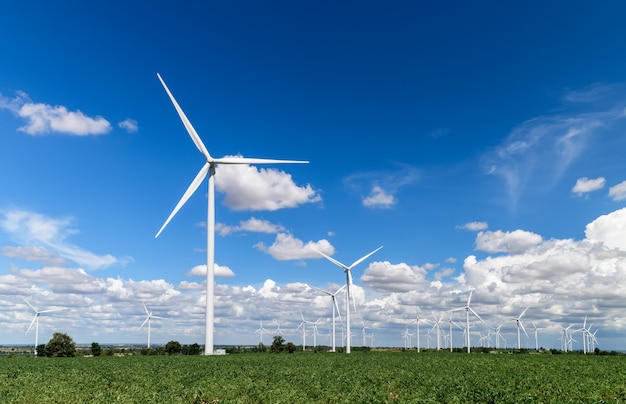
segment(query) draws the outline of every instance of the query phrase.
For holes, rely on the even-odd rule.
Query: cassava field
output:
[[[223,356],[146,356],[58,358],[8,357],[0,358],[0,403],[295,403],[476,402],[483,403],[546,402],[626,402],[626,356],[609,356],[566,354],[470,354],[410,351],[406,352],[354,352],[350,355],[334,353],[254,354],[239,354]]]

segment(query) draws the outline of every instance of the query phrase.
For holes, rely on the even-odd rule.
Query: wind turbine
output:
[[[417,351],[419,354],[420,350],[420,331],[419,324],[420,320],[427,323],[426,320],[422,319],[419,318],[418,308],[416,305],[416,316],[415,320],[413,320],[416,324],[416,339]]]
[[[467,353],[470,353],[470,344],[471,346],[470,336],[469,313],[473,313],[480,321],[484,323],[482,319],[470,306],[471,299],[473,291],[474,290],[470,290],[470,293],[468,297],[467,304],[463,307],[451,310],[451,311],[466,310],[466,328],[465,326],[466,331],[467,347]]]
[[[151,319],[155,318],[158,319],[163,319],[163,317],[154,316],[151,311],[148,310],[145,304],[145,303],[142,302],[147,316],[146,317],[144,321],[139,327],[140,330],[147,322],[148,326],[148,335],[147,348],[150,348],[151,344]]]
[[[61,308],[45,310],[40,311],[31,304],[26,298],[22,297],[22,298],[27,304],[35,313],[35,314],[26,332],[27,335],[32,328],[35,324],[35,348],[34,353],[36,357],[37,354],[37,349],[39,337],[39,318],[41,314],[46,313],[62,310]]]
[[[340,312],[338,304],[336,300],[336,295],[342,291],[347,285],[342,285],[338,290],[333,293],[329,291],[321,289],[314,287],[313,288],[326,294],[330,296],[332,300],[332,352],[336,352],[336,344],[335,340],[336,330],[335,309],[341,323],[341,319]]]
[[[535,323],[536,322],[531,322],[531,325],[532,323],[534,329],[535,343],[535,350],[538,351],[539,351],[538,338],[538,328]]]
[[[405,329],[405,331],[402,335],[402,337],[404,341],[404,348],[407,349],[410,347],[411,341],[411,337],[414,335],[410,333],[407,326]]]
[[[307,161],[281,160],[235,157],[212,158],[196,131],[159,74],[156,74],[169,97],[193,142],[206,159],[206,161],[161,228],[155,236],[156,239],[179,210],[195,192],[208,175],[208,197],[207,220],[207,264],[205,334],[205,355],[212,355],[214,351],[213,333],[214,329],[214,270],[215,260],[214,249],[215,227],[215,201],[214,178],[216,166],[222,164],[271,164],[294,163],[309,163]]]
[[[260,328],[254,332],[260,334],[260,343],[263,344],[263,334],[265,333],[269,333],[270,331],[266,330],[268,329],[263,328],[262,321],[262,319],[260,319]]]
[[[517,317],[512,319],[516,321],[517,334],[518,350],[522,349],[521,348],[520,327],[522,331],[523,330],[524,334],[528,337],[528,335],[521,321],[521,319],[528,309],[530,307],[528,307]]]
[[[352,281],[351,269],[368,258],[384,246],[380,246],[380,247],[357,260],[351,265],[347,266],[336,260],[328,256],[321,252],[316,251],[321,255],[336,265],[344,269],[346,276],[346,341],[346,353],[350,353],[351,341],[350,318],[350,309],[349,305],[350,297],[350,288]]]

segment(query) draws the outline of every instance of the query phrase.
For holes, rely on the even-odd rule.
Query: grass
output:
[[[320,403],[451,402],[509,403],[526,402],[626,402],[626,356],[564,355],[512,355],[466,354],[435,352],[354,352],[350,355],[325,353],[265,354],[242,354],[223,356],[150,356],[51,358],[17,357],[0,359],[0,403],[110,403],[114,402],[133,403]]]

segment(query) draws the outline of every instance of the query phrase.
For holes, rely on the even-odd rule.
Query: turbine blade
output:
[[[310,286],[310,287],[326,294],[330,296],[334,295],[330,292],[313,286]]]
[[[310,161],[292,160],[270,159],[255,158],[235,157],[224,157],[212,160],[216,164],[249,164],[253,165],[264,164],[308,164]]]
[[[350,269],[351,269],[369,257],[375,253],[382,248],[384,247],[382,246],[380,246],[380,247],[376,249],[368,254],[362,257],[353,263],[349,268]]]
[[[520,321],[519,320],[519,324],[521,328],[528,339],[528,335],[524,327],[522,322]]]
[[[192,140],[198,149],[205,157],[208,162],[212,162],[212,158],[203,143],[199,136],[186,116],[182,109],[177,102],[162,78],[161,78],[160,74],[156,73],[159,79],[180,117],[182,121]]]
[[[150,312],[148,310],[146,304],[145,306],[145,302],[141,302],[143,303],[143,306],[147,315],[150,316]]]
[[[521,319],[524,314],[525,314],[529,307],[527,307],[520,315],[518,318],[519,319]]]
[[[50,309],[38,312],[41,314],[44,313],[54,312],[64,310],[63,308],[53,308],[55,309]]]
[[[473,291],[473,290],[470,290],[470,293],[468,299],[467,305],[469,308],[471,299]]]
[[[37,318],[38,314],[34,314],[36,315],[33,318],[33,319],[30,324],[25,334],[29,334],[28,333],[31,329],[35,322]]]
[[[482,318],[470,307],[469,306],[469,310],[482,322],[486,324]]]
[[[342,291],[346,286],[345,284],[338,289],[337,290],[337,291],[333,294],[336,295]]]
[[[140,326],[139,328],[141,329],[148,321],[150,318],[150,316],[148,316]]]
[[[206,177],[209,169],[211,165],[207,162],[201,169],[188,188],[176,206],[158,232],[155,237],[156,238],[158,237],[167,225],[179,210],[196,190]]]
[[[37,314],[38,310],[27,300],[22,295],[22,299],[28,304],[26,305],[30,306]]]
[[[349,268],[340,262],[321,252],[317,250],[315,250],[316,252],[324,257],[336,265],[342,268],[347,271]]]
[[[335,308],[336,308],[340,323],[342,323],[341,315],[340,312],[339,307],[337,301],[333,295],[333,300]]]

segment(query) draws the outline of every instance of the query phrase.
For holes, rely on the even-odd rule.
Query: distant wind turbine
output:
[[[45,310],[40,311],[29,302],[26,298],[22,297],[22,298],[27,304],[35,313],[35,314],[26,332],[27,335],[32,328],[35,324],[35,349],[34,354],[37,355],[37,347],[39,344],[39,319],[41,314],[46,313],[62,310],[62,308],[60,308]]]
[[[470,293],[468,297],[467,304],[463,307],[451,310],[451,311],[464,310],[466,311],[466,328],[465,326],[466,333],[467,353],[470,353],[470,345],[471,347],[470,335],[469,314],[470,312],[476,316],[480,321],[484,323],[482,319],[470,306],[471,299],[473,291],[474,290],[470,290]]]
[[[331,301],[332,308],[331,306],[332,314],[332,352],[336,352],[336,324],[335,309],[341,323],[341,317],[339,307],[336,299],[336,295],[340,293],[347,285],[342,285],[338,290],[333,293],[329,291],[321,289],[314,287],[313,288],[326,294],[331,297],[332,303]]]
[[[350,287],[352,284],[352,280],[351,269],[368,258],[383,247],[381,245],[380,247],[357,260],[351,265],[347,266],[323,253],[318,251],[316,252],[318,253],[336,265],[344,269],[344,271],[346,274],[346,353],[350,353],[351,341],[350,318],[350,309],[349,305],[350,299]]]
[[[518,350],[522,349],[521,348],[521,344],[520,327],[522,331],[523,330],[524,334],[528,337],[528,335],[521,321],[521,319],[528,309],[530,307],[528,307],[517,317],[512,319],[516,321],[517,333]]]
[[[419,310],[417,306],[416,307],[416,318],[413,320],[416,324],[416,346],[418,354],[420,351],[420,329],[419,325],[420,321],[426,322],[427,324],[426,320],[420,318],[419,314]]]
[[[255,164],[309,163],[305,161],[281,160],[235,157],[213,158],[210,154],[197,133],[159,74],[156,74],[169,97],[193,142],[206,159],[206,163],[200,170],[180,200],[155,237],[158,237],[170,221],[196,190],[208,175],[208,198],[207,221],[207,265],[205,335],[205,355],[212,355],[214,351],[214,340],[213,336],[214,326],[214,265],[215,211],[214,178],[216,166],[222,164],[238,164],[242,165]]]
[[[144,302],[143,305],[146,313],[146,317],[144,321],[139,327],[140,330],[147,322],[148,328],[148,333],[147,348],[151,348],[151,320],[154,318],[159,319],[163,319],[163,317],[156,316],[152,314],[152,311],[149,311],[146,306]]]

